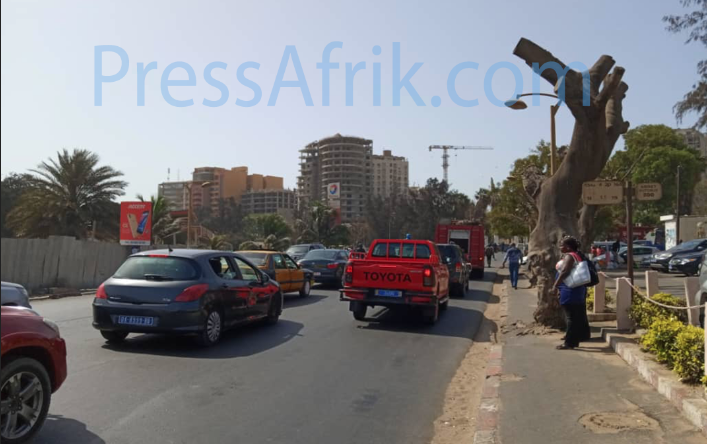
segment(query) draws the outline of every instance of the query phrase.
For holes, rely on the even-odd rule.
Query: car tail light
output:
[[[411,298],[411,302],[414,303],[421,303],[426,304],[431,302],[431,298],[429,297],[418,296],[414,296]]]
[[[329,269],[334,269],[338,268],[338,264],[334,263],[330,263],[332,264],[328,264],[327,267]]]
[[[459,263],[457,263],[455,269],[456,272],[459,273],[462,271],[462,265]]]
[[[148,257],[155,258],[166,258],[170,257],[169,255],[159,254],[150,254],[152,255],[148,255]]]
[[[430,266],[426,266],[423,270],[423,284],[424,286],[429,287],[434,286],[435,282],[434,283],[435,279],[434,277],[432,268]]]
[[[107,299],[107,294],[105,290],[105,286],[103,282],[98,288],[96,292],[96,298],[99,299]]]
[[[353,281],[353,266],[352,264],[348,264],[346,267],[345,274],[345,282],[348,283],[352,283]]]
[[[209,289],[209,284],[199,284],[198,285],[194,285],[187,288],[174,300],[177,302],[189,302],[197,300],[203,296]]]

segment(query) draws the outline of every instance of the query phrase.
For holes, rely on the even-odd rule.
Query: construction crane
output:
[[[443,180],[449,184],[448,178],[449,156],[448,150],[493,150],[493,147],[483,146],[460,146],[438,145],[433,145],[428,147],[430,152],[435,149],[442,150],[443,152],[442,159],[443,157]]]

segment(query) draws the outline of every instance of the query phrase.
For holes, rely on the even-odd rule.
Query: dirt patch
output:
[[[517,321],[502,327],[501,331],[505,334],[512,334],[517,336],[534,335],[543,336],[562,332],[560,330],[541,325],[534,323],[528,325],[521,321]]]
[[[498,325],[501,321],[502,310],[501,303],[488,303],[483,321],[475,337],[472,345],[461,363],[447,389],[442,415],[435,422],[435,435],[431,444],[456,444],[464,442],[473,442],[474,434],[476,430],[476,419],[477,409],[481,401],[482,391],[486,377],[486,368],[490,347],[497,342]],[[502,301],[505,296],[501,293],[502,285],[494,285],[493,294],[500,297]]]
[[[624,431],[647,430],[656,430],[660,429],[659,423],[654,419],[639,411],[634,411],[630,412],[605,412],[591,413],[584,415],[579,419],[579,423],[591,431],[598,434],[616,434]]]

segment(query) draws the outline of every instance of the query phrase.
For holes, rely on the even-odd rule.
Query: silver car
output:
[[[1,306],[18,306],[27,308],[31,308],[28,292],[22,285],[6,282],[1,282]]]

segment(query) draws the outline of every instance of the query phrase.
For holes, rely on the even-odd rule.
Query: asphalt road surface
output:
[[[480,324],[492,287],[494,273],[486,272],[485,281],[474,281],[465,299],[454,299],[435,326],[422,326],[420,319],[377,308],[369,311],[367,322],[356,322],[335,291],[315,287],[309,299],[287,296],[283,316],[276,326],[255,325],[230,331],[215,348],[201,349],[189,339],[157,335],[131,335],[122,346],[108,346],[91,325],[91,296],[34,302],[33,307],[43,315],[57,322],[67,343],[69,375],[61,389],[54,395],[46,424],[34,442],[50,444],[119,443],[303,443],[427,444],[433,436],[433,421],[441,412],[445,390]]]

